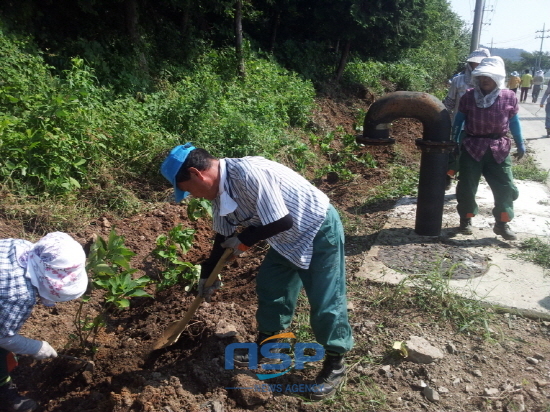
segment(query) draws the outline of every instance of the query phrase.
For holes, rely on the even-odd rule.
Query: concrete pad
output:
[[[461,265],[469,268],[474,277],[459,279],[452,275],[448,285],[463,296],[481,300],[490,304],[507,308],[514,308],[523,313],[550,320],[550,273],[539,266],[516,257],[523,240],[539,236],[545,241],[550,241],[550,190],[546,184],[527,181],[516,181],[520,195],[514,205],[516,218],[509,224],[519,238],[514,241],[506,241],[492,232],[494,221],[492,216],[493,194],[483,179],[476,194],[480,212],[472,221],[474,228],[473,236],[458,233],[459,218],[456,209],[455,185],[446,192],[441,235],[436,237],[419,236],[414,231],[416,215],[416,198],[408,197],[399,200],[389,215],[388,221],[380,232],[357,275],[376,281],[396,284],[404,280],[413,273],[403,263],[414,262],[416,255],[411,258],[410,253],[420,253],[418,259],[428,256],[443,269],[445,261],[451,261],[460,250]],[[550,139],[541,137],[545,136],[544,119],[544,110],[539,111],[540,117],[533,120],[527,119],[535,117],[536,108],[530,112],[521,105],[519,117],[526,117],[522,124],[528,150],[540,165],[550,168]],[[481,268],[478,257],[487,262]],[[415,271],[417,265],[411,264]]]

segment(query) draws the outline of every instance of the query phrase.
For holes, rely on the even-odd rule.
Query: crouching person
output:
[[[47,342],[21,336],[18,332],[29,317],[38,297],[45,306],[52,306],[57,302],[69,301],[79,297],[87,290],[88,280],[85,270],[85,254],[82,246],[66,233],[54,232],[43,237],[35,244],[22,239],[0,239],[0,405],[10,411],[35,411],[38,406],[34,400],[20,395],[10,376],[10,372],[16,364],[15,354],[30,355],[39,360],[57,357],[55,349]]]

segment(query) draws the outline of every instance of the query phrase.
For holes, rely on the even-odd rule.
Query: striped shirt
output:
[[[471,76],[467,76],[463,73],[453,78],[449,89],[447,95],[443,101],[443,103],[451,115],[455,115],[458,110],[459,103],[461,98],[469,88],[474,87],[471,83]],[[469,82],[465,81],[469,79]]]
[[[30,315],[36,302],[36,289],[31,283],[30,279],[25,276],[25,269],[18,264],[16,253],[16,245],[23,245],[32,246],[32,243],[21,239],[13,239],[0,239],[0,337],[14,336],[23,325]]]
[[[237,226],[263,226],[278,220],[289,214],[293,217],[293,227],[267,239],[268,243],[279,253],[300,268],[307,269],[311,261],[313,248],[313,240],[325,219],[329,204],[328,197],[299,174],[284,165],[259,157],[246,157],[234,159],[230,158],[225,159],[227,176],[224,188],[238,205],[235,211],[225,216],[219,216],[220,204],[219,195],[213,202],[213,230],[225,236],[233,235]]]
[[[480,161],[487,149],[491,149],[494,158],[497,163],[501,163],[509,154],[511,147],[511,140],[505,136],[509,129],[509,122],[512,117],[517,114],[519,110],[517,98],[513,91],[506,89],[501,90],[499,95],[491,106],[487,108],[477,108],[474,95],[474,89],[469,89],[460,100],[459,109],[466,117],[465,129],[467,136],[480,136],[493,134],[497,134],[501,137],[496,139],[477,137],[466,137],[462,143],[468,152],[475,160]]]

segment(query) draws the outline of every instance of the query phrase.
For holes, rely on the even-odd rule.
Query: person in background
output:
[[[43,237],[35,244],[22,239],[0,239],[0,405],[10,411],[34,411],[39,407],[35,401],[20,394],[9,373],[17,364],[17,359],[14,354],[23,354],[30,355],[39,360],[56,357],[58,352],[47,342],[21,336],[18,332],[30,315],[38,297],[45,306],[52,306],[57,302],[63,302],[78,298],[85,292],[88,286],[88,278],[85,271],[85,254],[82,246],[66,233],[54,232]]]
[[[452,120],[457,111],[460,99],[468,89],[473,88],[471,73],[479,64],[483,59],[490,56],[490,51],[485,48],[480,48],[473,51],[468,57],[466,61],[464,72],[452,79],[450,87],[446,96],[443,101],[444,105],[449,112]],[[446,177],[446,190],[450,189],[452,185],[452,178],[455,177],[458,167],[458,158],[455,152],[449,155],[449,162],[448,171]]]
[[[544,71],[540,70],[536,72],[532,82],[533,86],[532,95],[532,103],[536,103],[538,99],[538,96],[543,86],[544,80]]]
[[[461,99],[455,119],[454,128],[455,139],[461,148],[459,164],[459,178],[456,191],[457,209],[460,219],[459,232],[472,235],[471,219],[478,213],[478,206],[475,199],[480,179],[483,174],[494,196],[494,207],[492,211],[495,221],[493,232],[507,240],[515,240],[516,236],[508,224],[514,217],[513,203],[517,198],[519,193],[513,181],[510,153],[511,141],[506,135],[510,131],[516,144],[518,161],[525,154],[525,148],[518,115],[519,108],[516,95],[504,87],[505,69],[503,60],[497,56],[485,58],[472,73],[474,88],[467,91]],[[463,122],[466,136],[460,133]]]
[[[211,200],[213,212],[213,228],[216,234],[210,257],[203,263],[199,285],[199,296],[208,297],[220,284],[205,289],[205,282],[226,248],[232,248],[235,258],[260,241],[265,239],[270,246],[256,277],[258,304],[256,315],[258,331],[258,350],[264,341],[290,326],[300,291],[303,285],[310,305],[310,323],[316,339],[326,350],[322,369],[315,379],[318,390],[307,395],[313,400],[320,400],[335,394],[345,375],[344,355],[353,347],[352,331],[348,320],[344,247],[344,231],[338,214],[326,195],[297,173],[282,164],[261,157],[227,158],[217,159],[205,150],[188,143],[174,148],[161,166],[161,173],[173,185],[177,203],[189,194]],[[239,366],[248,366],[249,352],[236,353],[233,362]],[[238,227],[245,228],[239,233],[235,232]]]
[[[540,105],[541,108],[545,106],[545,102],[546,103],[546,107],[545,112],[546,110],[545,124],[547,135],[546,137],[550,138],[550,106],[547,102],[550,98],[550,80],[547,84],[547,86],[542,98]]]
[[[532,75],[530,74],[528,69],[526,69],[524,73],[521,77],[521,87],[520,102],[522,103],[526,101],[528,94],[529,89],[531,89],[532,85]]]
[[[513,71],[510,76],[508,82],[507,87],[515,93],[517,93],[517,90],[521,82],[521,77],[520,79],[519,74],[517,71]]]

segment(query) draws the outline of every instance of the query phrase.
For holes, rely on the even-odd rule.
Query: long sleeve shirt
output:
[[[480,161],[487,149],[491,150],[497,163],[501,163],[509,154],[511,147],[511,141],[505,136],[510,128],[510,122],[512,119],[517,120],[517,114],[519,110],[517,98],[511,90],[505,89],[501,90],[499,95],[495,101],[490,107],[484,108],[477,108],[474,95],[474,89],[470,89],[463,97],[460,102],[458,111],[455,121],[455,129],[465,120],[465,126],[466,136],[463,142],[463,146],[474,159]],[[513,135],[517,143],[522,144],[521,127],[514,128]]]
[[[41,348],[42,342],[20,336],[18,332],[30,315],[36,302],[37,290],[25,275],[26,269],[17,257],[17,246],[25,247],[33,244],[21,239],[9,239],[0,239],[0,347],[19,354],[35,354]]]

